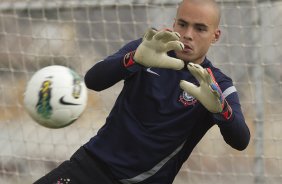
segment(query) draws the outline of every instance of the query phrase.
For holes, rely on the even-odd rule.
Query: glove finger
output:
[[[149,29],[148,29],[143,38],[143,39],[150,40],[152,39],[155,34],[156,36],[157,31],[155,29],[151,28]]]
[[[200,89],[200,88],[192,83],[188,82],[184,80],[181,80],[180,83],[180,88],[187,92],[187,93],[191,95],[197,99],[199,99]]]
[[[221,98],[221,93],[219,91],[218,87],[213,83],[211,84],[210,85],[210,89],[212,93],[216,98],[220,99],[220,101],[222,101]]]
[[[161,31],[157,33],[154,37],[156,40],[160,40],[165,43],[170,41],[179,40],[180,36],[179,33],[175,32],[167,31],[169,30],[163,30],[165,31]]]
[[[184,49],[184,44],[182,42],[178,41],[169,41],[166,46],[166,51],[175,50],[176,51],[180,51]]]
[[[206,86],[211,92],[214,96],[218,98],[220,97],[220,93],[218,88],[215,82],[214,81],[213,76],[210,75],[206,69],[202,68],[202,66],[198,64],[190,63],[187,66],[189,70],[192,74],[199,82],[201,86]]]
[[[222,103],[224,99],[223,98],[222,93],[220,88],[216,82],[214,77],[213,75],[208,73],[208,71],[205,72],[207,73],[205,79],[206,77],[205,81],[209,87],[213,95],[220,100],[221,104]]]
[[[180,82],[180,87],[189,94],[194,97],[202,103],[204,107],[208,110],[213,113],[217,113],[222,111],[222,107],[221,104],[218,99],[213,96],[212,95],[207,93],[208,94],[203,94],[202,87],[198,87],[195,85],[189,82],[182,80]]]
[[[208,74],[209,75],[206,71],[201,65],[192,63],[188,63],[187,66],[188,69],[193,76],[197,79],[199,83],[201,83],[205,82],[205,79],[208,79],[206,78]]]
[[[162,57],[162,63],[161,61],[158,67],[162,68],[166,68],[170,69],[179,70],[183,69],[184,65],[184,62],[182,60],[170,57],[166,55],[163,59]]]

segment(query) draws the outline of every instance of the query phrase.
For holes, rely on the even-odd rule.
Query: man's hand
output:
[[[192,75],[199,81],[200,85],[199,87],[189,82],[182,80],[181,79],[180,86],[181,88],[188,93],[193,96],[201,102],[206,109],[213,113],[223,113],[225,106],[229,108],[229,107],[222,94],[222,92],[215,79],[210,69],[206,69],[202,68],[202,66],[197,64],[189,63],[187,66]]]
[[[180,36],[177,32],[168,31],[168,30],[159,31],[159,32],[153,29],[149,29],[145,35],[144,36],[142,42],[138,47],[134,54],[134,61],[146,67],[150,67],[165,68],[179,70],[183,68],[184,67],[184,63],[182,60],[167,56],[167,52],[171,50],[177,50],[175,51],[183,50],[184,46],[179,40]]]

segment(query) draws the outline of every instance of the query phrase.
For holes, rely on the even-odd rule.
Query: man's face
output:
[[[173,27],[174,31],[179,33],[181,36],[180,40],[185,46],[184,51],[177,51],[176,54],[178,58],[183,60],[186,62],[191,62],[199,64],[202,63],[210,46],[213,42],[217,41],[220,35],[220,31],[218,28],[218,12],[211,6],[207,4],[201,4],[195,3],[188,1],[184,1],[180,6],[177,13]]]

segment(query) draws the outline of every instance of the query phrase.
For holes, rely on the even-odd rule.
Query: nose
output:
[[[189,40],[193,40],[193,30],[189,27],[188,27],[185,32],[183,38]]]

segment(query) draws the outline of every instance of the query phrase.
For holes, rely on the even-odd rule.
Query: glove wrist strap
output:
[[[128,53],[124,56],[123,63],[123,64],[125,68],[129,68],[131,66],[135,64],[135,62],[133,58],[135,53],[135,51],[133,51]]]
[[[231,108],[225,99],[224,98],[224,102],[223,111],[219,114],[221,114],[221,117],[222,115],[225,120],[231,119],[230,118],[232,115],[232,109]]]

